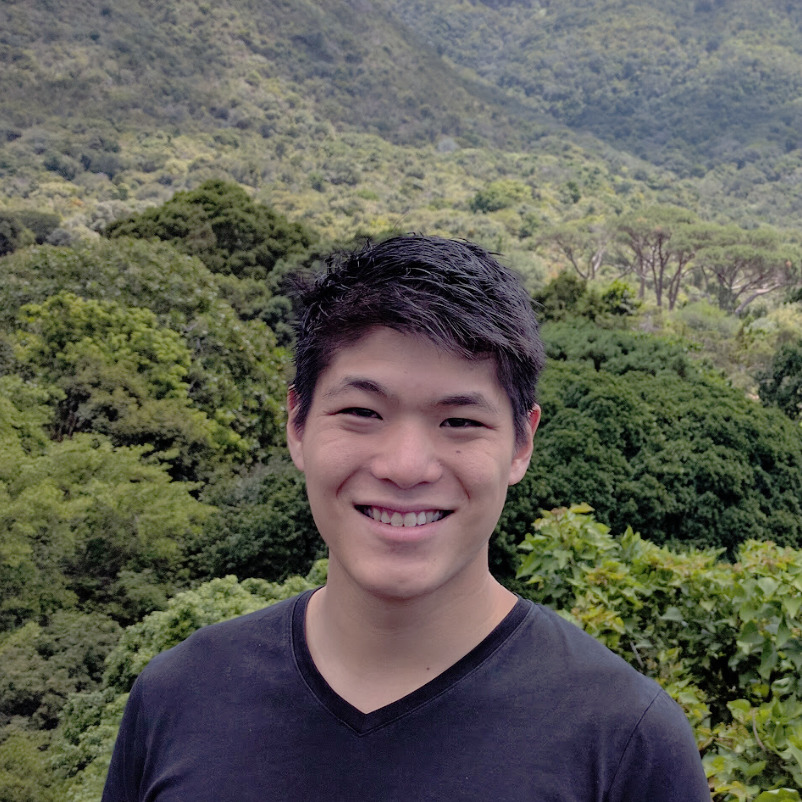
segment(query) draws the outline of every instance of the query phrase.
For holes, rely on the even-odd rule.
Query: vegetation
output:
[[[590,515],[590,507],[579,505],[554,511],[539,519],[522,544],[524,555],[518,572],[530,597],[555,608],[662,685],[682,705],[695,730],[714,800],[799,800],[802,787],[802,735],[800,673],[802,669],[802,636],[798,615],[802,598],[802,551],[750,540],[740,546],[737,563],[719,561],[717,550],[668,550],[642,539],[629,528],[616,538]]]
[[[241,278],[265,279],[280,259],[305,253],[312,243],[314,237],[299,223],[291,224],[267,206],[254,203],[240,186],[218,180],[209,180],[192,192],[178,193],[165,204],[129,218],[114,221],[105,229],[108,237],[130,236],[147,239],[154,238],[173,242],[179,250],[199,257],[212,272],[228,274]]]
[[[802,635],[797,624],[802,587],[802,552],[752,540],[742,545],[737,563],[721,562],[715,550],[671,551],[642,539],[630,529],[616,538],[590,516],[587,505],[553,511],[537,520],[521,545],[518,589],[532,599],[553,607],[661,684],[682,705],[694,729],[715,801],[798,799],[802,780],[802,728],[799,722]],[[322,564],[305,580],[295,577],[278,586],[258,580],[217,579],[174,598],[164,612],[156,612],[127,629],[108,659],[101,690],[74,694],[67,706],[52,758],[58,770],[50,788],[62,788],[74,799],[93,799],[99,792],[128,690],[137,674],[154,654],[178,642],[200,626],[242,614],[290,596],[321,581]]]

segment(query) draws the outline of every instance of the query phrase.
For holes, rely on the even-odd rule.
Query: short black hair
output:
[[[303,429],[319,377],[340,348],[353,343],[379,325],[404,333],[424,336],[438,346],[468,359],[495,358],[498,379],[512,403],[516,440],[523,439],[527,418],[534,405],[537,380],[545,360],[532,300],[516,273],[499,263],[489,252],[471,242],[419,235],[404,235],[373,243],[352,252],[336,252],[326,259],[327,270],[298,288],[299,313],[296,321],[295,376],[293,387],[297,400],[295,426]]]

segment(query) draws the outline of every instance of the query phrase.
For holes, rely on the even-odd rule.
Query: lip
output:
[[[447,509],[432,505],[401,506],[395,505],[371,504],[355,504],[355,509],[364,517],[386,531],[398,534],[404,534],[408,537],[412,533],[430,529],[433,525],[442,521],[451,515],[453,510]],[[372,510],[380,510],[385,513],[387,519],[397,515],[404,516],[412,514],[418,516],[419,522],[413,525],[393,524],[388,520],[381,520],[371,515]],[[435,516],[433,520],[420,521],[421,513],[428,517]]]
[[[434,503],[421,502],[414,504],[402,504],[394,502],[370,501],[368,502],[358,502],[353,505],[358,509],[370,508],[375,507],[388,510],[389,513],[398,512],[403,515],[409,512],[415,512],[428,511],[450,513],[454,510]]]

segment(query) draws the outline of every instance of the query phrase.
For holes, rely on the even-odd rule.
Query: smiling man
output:
[[[207,628],[150,662],[131,692],[103,800],[564,800],[568,802],[697,802],[710,799],[693,736],[682,713],[660,688],[555,613],[517,597],[497,582],[488,571],[488,543],[502,510],[508,486],[524,477],[540,415],[534,389],[544,359],[530,300],[517,278],[482,249],[468,243],[416,236],[396,238],[330,259],[328,271],[304,289],[297,333],[295,381],[288,395],[288,446],[296,466],[305,473],[311,510],[330,554],[327,585],[254,614]]]

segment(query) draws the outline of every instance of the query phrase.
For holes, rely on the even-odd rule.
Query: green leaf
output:
[[[780,584],[778,580],[768,577],[763,577],[757,580],[757,584],[761,589],[766,597],[770,598],[774,595]]]
[[[793,789],[787,788],[782,788],[763,792],[755,798],[754,802],[800,802],[801,798],[799,792]]]
[[[684,623],[684,618],[680,610],[675,606],[671,606],[661,615],[659,616],[659,620],[666,621],[671,621],[679,623]]]

